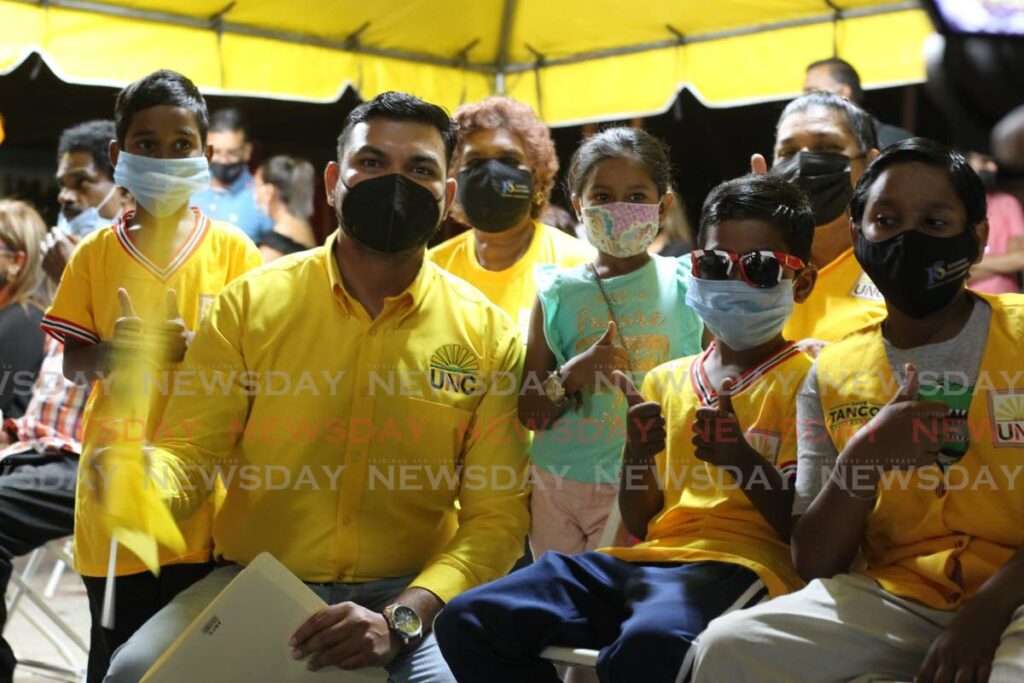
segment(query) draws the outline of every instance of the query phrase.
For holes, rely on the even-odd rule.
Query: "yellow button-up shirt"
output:
[[[167,430],[153,452],[154,470],[169,490],[173,508],[181,515],[202,498],[214,473],[219,474],[228,492],[214,522],[215,555],[244,565],[267,550],[306,582],[362,582],[415,574],[412,585],[424,588],[446,601],[465,590],[504,575],[519,555],[529,521],[526,480],[528,440],[516,417],[517,389],[525,351],[511,320],[476,290],[426,260],[410,287],[388,300],[375,320],[346,292],[334,254],[337,232],[320,248],[286,257],[238,281],[217,298],[185,357],[186,387],[178,386],[165,415]]]

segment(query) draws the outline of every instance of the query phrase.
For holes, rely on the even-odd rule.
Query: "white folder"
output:
[[[252,683],[324,683],[328,682],[363,683],[387,681],[387,672],[380,667],[346,672],[333,666],[313,673],[305,668],[310,657],[300,661],[292,659],[289,641],[294,633],[308,617],[327,606],[323,601],[269,553],[262,553],[237,576],[185,630],[142,679],[142,683],[235,683],[241,681]]]

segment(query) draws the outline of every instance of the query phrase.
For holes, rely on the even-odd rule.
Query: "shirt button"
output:
[[[342,519],[342,523],[345,527],[351,523],[351,519],[350,515],[344,515]]]
[[[355,452],[352,454],[352,458],[353,462],[357,462],[359,461],[361,457],[361,453],[359,452]]]
[[[360,392],[360,394],[364,397],[369,397],[370,395],[370,390],[367,388],[363,388]]]
[[[371,336],[375,336],[377,334],[377,330],[376,329],[371,329],[369,332],[370,337]]]

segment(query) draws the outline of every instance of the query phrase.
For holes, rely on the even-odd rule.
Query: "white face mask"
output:
[[[62,211],[58,214],[57,227],[67,233],[79,237],[83,237],[100,228],[110,224],[111,220],[101,216],[100,211],[111,199],[118,190],[115,184],[107,195],[97,206],[87,208],[73,218],[69,220]]]
[[[114,178],[116,184],[128,190],[139,204],[149,213],[157,217],[163,217],[174,213],[187,203],[192,194],[210,186],[210,174],[208,160],[203,156],[175,159],[157,159],[121,152],[115,169]]]

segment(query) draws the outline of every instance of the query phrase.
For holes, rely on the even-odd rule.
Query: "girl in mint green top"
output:
[[[534,431],[531,545],[536,557],[543,551],[578,552],[595,548],[617,490],[620,458],[625,440],[626,400],[612,383],[612,371],[621,369],[639,387],[646,372],[667,361],[700,352],[703,328],[698,316],[685,304],[684,261],[651,255],[646,251],[656,235],[665,212],[675,197],[669,192],[670,168],[665,144],[642,130],[613,127],[586,140],[575,154],[568,174],[572,202],[599,254],[594,262],[564,270],[551,266],[539,266],[535,272],[538,294],[532,317],[519,406],[519,421]]]

